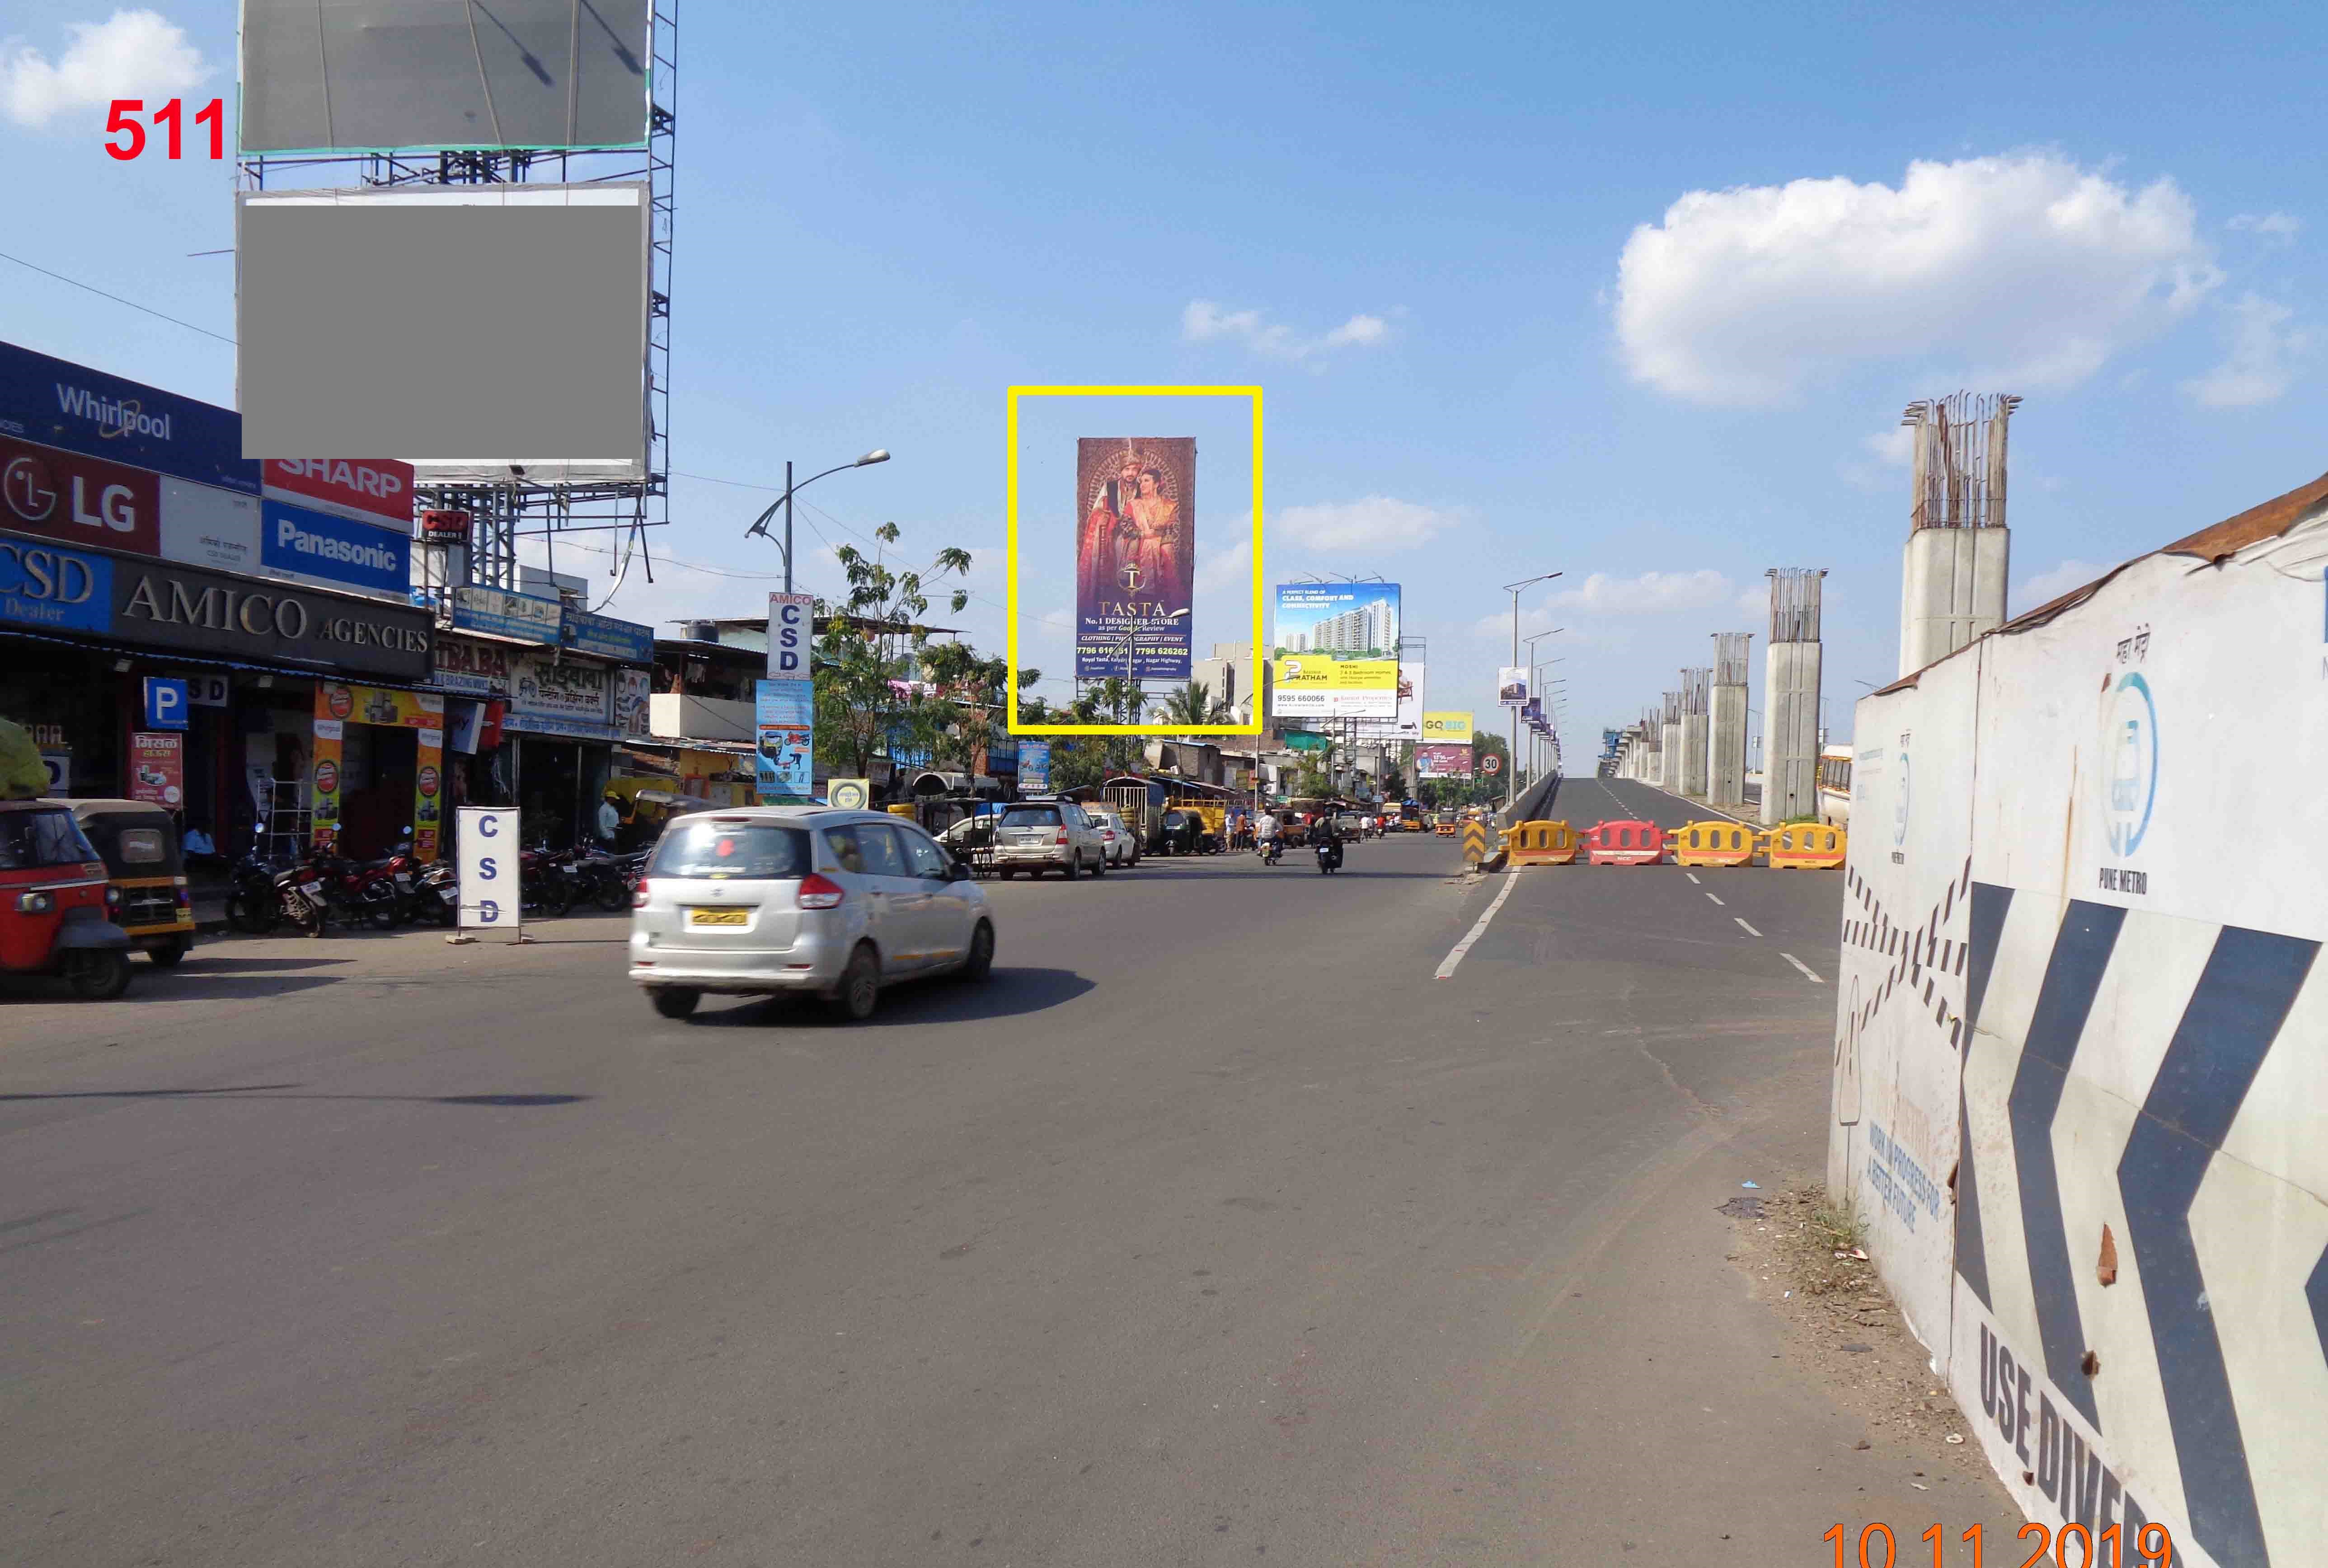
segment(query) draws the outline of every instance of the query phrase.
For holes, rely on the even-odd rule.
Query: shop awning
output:
[[[185,665],[325,681],[334,684],[450,695],[471,701],[508,701],[504,698],[487,698],[439,686],[326,667],[314,667],[287,662],[260,662],[212,658],[179,650],[137,647],[108,641],[53,637],[13,627],[0,627],[0,636],[102,656],[134,658],[164,665]]]

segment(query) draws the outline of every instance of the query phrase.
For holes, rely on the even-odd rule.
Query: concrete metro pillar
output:
[[[1693,798],[1702,798],[1706,795],[1708,776],[1709,689],[1713,671],[1709,666],[1682,669],[1680,793]]]
[[[1904,553],[1899,675],[1911,674],[1960,649],[2003,622],[2006,611],[2006,583],[2009,566],[2009,530],[2004,527],[1929,527],[1911,530]]]
[[[1760,817],[1766,826],[1816,814],[1822,646],[1814,641],[1772,641],[1767,652],[1764,719],[1765,761]]]
[[[1745,748],[1747,726],[1748,688],[1743,685],[1716,685],[1711,688],[1708,737],[1708,803],[1715,807],[1738,807],[1744,803]]]
[[[1662,725],[1660,754],[1660,769],[1657,782],[1661,788],[1670,791],[1677,791],[1680,786],[1682,756],[1681,723],[1676,719]]]

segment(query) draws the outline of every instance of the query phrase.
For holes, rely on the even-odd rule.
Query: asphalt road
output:
[[[1831,1523],[1885,1519],[1909,1551],[1928,1523],[2003,1522],[2002,1497],[1959,1481],[1918,1490],[1919,1456],[1877,1443],[1797,1365],[1733,1265],[1721,1203],[1747,1181],[1821,1167],[1840,874],[1567,867],[1467,880],[1448,841],[1413,837],[1354,846],[1342,876],[1238,856],[1150,864],[1099,881],[994,885],[1003,931],[994,981],[894,992],[869,1026],[838,1028],[797,1007],[713,1001],[690,1023],[659,1021],[622,977],[620,918],[558,921],[530,948],[448,948],[434,934],[216,944],[113,1005],[0,1000],[0,1559],[11,1564],[737,1563],[1827,1563]],[[1555,815],[1685,815],[1645,785],[1563,783]],[[1450,979],[1433,974],[1495,906]]]

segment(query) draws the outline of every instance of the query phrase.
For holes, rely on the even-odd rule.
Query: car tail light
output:
[[[801,882],[796,897],[797,907],[806,910],[821,910],[836,908],[842,903],[846,896],[846,890],[840,884],[817,873],[812,873]]]
[[[634,886],[632,901],[634,909],[642,909],[647,906],[650,897],[648,885],[643,878]]]
[[[1056,833],[1055,841],[1057,845],[1067,845],[1070,841],[1068,830],[1062,826]]]

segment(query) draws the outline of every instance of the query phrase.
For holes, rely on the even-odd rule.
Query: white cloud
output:
[[[1581,584],[1554,593],[1550,602],[1557,607],[1614,614],[1651,612],[1709,607],[1730,601],[1736,591],[1729,579],[1718,570],[1704,568],[1694,571],[1671,573],[1651,570],[1631,577],[1619,577],[1598,572],[1589,574]]]
[[[1320,551],[1353,549],[1400,549],[1422,544],[1457,523],[1451,512],[1410,501],[1377,495],[1344,502],[1332,502],[1285,508],[1276,515],[1278,535],[1296,545]]]
[[[2051,568],[2029,578],[2015,586],[2010,608],[2016,614],[2039,607],[2073,590],[2096,581],[2112,568],[2074,558],[2065,560]]]
[[[1252,541],[1248,537],[1229,547],[1206,555],[1201,552],[1193,576],[1194,588],[1199,593],[1215,593],[1249,584],[1252,572]]]
[[[0,107],[19,125],[40,128],[61,110],[100,105],[122,97],[165,99],[197,87],[208,72],[200,52],[188,42],[184,31],[152,10],[117,10],[106,22],[69,23],[70,42],[53,63],[33,45],[10,42],[0,55]]]
[[[2286,392],[2294,380],[2293,361],[2310,350],[2314,341],[2310,331],[2291,326],[2294,310],[2248,292],[2229,308],[2233,320],[2230,350],[2224,361],[2205,375],[2182,383],[2182,389],[2203,406],[2221,408],[2244,407],[2272,401]]]
[[[1620,255],[1616,319],[1623,357],[1634,378],[1676,397],[1707,404],[1754,406],[1790,404],[1809,386],[1855,363],[1945,359],[1969,378],[2033,389],[2068,387],[2182,316],[2220,282],[2187,196],[2168,178],[2135,190],[2047,152],[1912,164],[1898,188],[1835,177],[1684,194],[1657,224],[1637,227]]]
[[[2229,220],[2228,227],[2236,231],[2251,232],[2264,238],[2286,241],[2293,239],[2302,228],[2301,220],[2290,214],[2278,211],[2264,214],[2238,214]]]
[[[1341,348],[1377,346],[1388,340],[1390,327],[1385,317],[1358,313],[1319,336],[1304,338],[1282,323],[1269,322],[1258,310],[1225,311],[1213,302],[1197,299],[1185,307],[1181,322],[1183,339],[1192,342],[1225,341],[1243,343],[1249,350],[1270,358],[1303,361]]]

